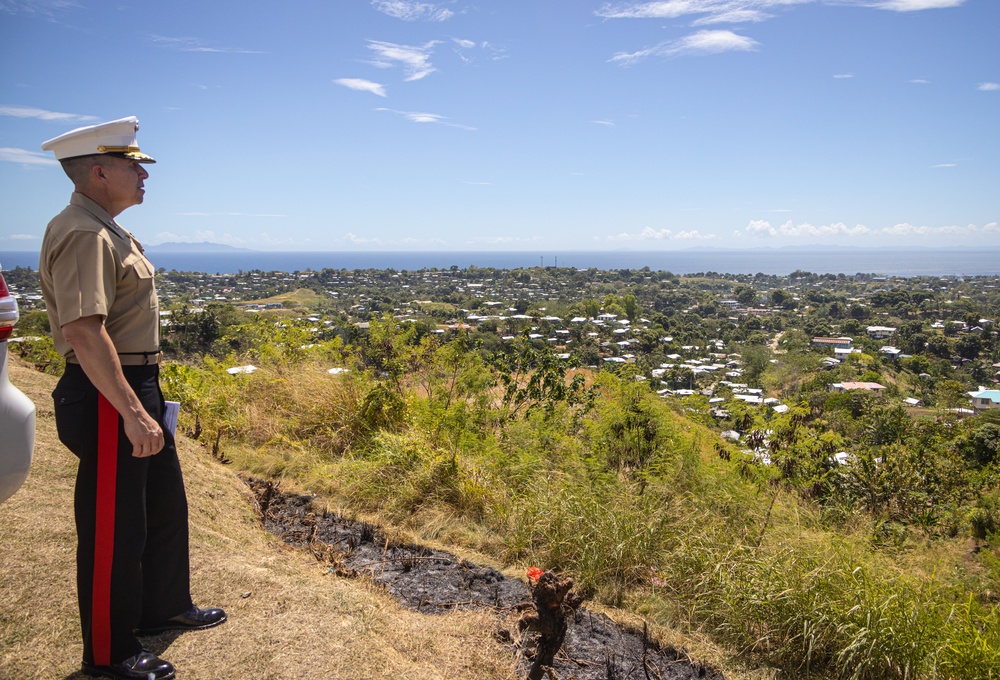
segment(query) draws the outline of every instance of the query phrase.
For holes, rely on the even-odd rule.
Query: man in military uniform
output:
[[[136,142],[137,120],[132,117],[74,130],[43,143],[42,150],[52,150],[76,188],[67,207],[48,224],[41,247],[39,272],[55,347],[66,359],[66,369],[53,394],[59,438],[79,459],[74,508],[78,536],[77,583],[84,648],[83,673],[113,678],[174,679],[173,665],[144,650],[137,636],[170,630],[193,630],[211,627],[227,620],[222,609],[200,609],[192,604],[189,587],[187,503],[173,435],[163,427],[164,401],[158,385],[159,311],[152,266],[138,241],[114,220],[122,211],[143,201],[146,164],[156,162],[141,152]]]

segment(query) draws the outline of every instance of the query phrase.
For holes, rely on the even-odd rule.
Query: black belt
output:
[[[161,350],[155,350],[146,352],[124,352],[118,353],[119,361],[122,366],[136,366],[153,365],[158,364]],[[68,363],[79,364],[79,360],[75,358],[68,361]]]

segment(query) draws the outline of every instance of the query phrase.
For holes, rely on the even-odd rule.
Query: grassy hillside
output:
[[[280,304],[288,306],[286,303],[297,309],[308,309],[322,299],[316,292],[310,289],[302,288],[272,296],[267,298],[255,300],[246,300],[239,303],[242,306],[253,304],[259,305],[274,304]]]
[[[260,530],[234,468],[281,480],[285,486],[317,493],[329,505],[397,527],[419,540],[483,555],[518,570],[532,564],[570,574],[590,600],[641,614],[674,644],[736,677],[858,678],[1000,678],[1000,616],[992,590],[994,565],[969,559],[976,546],[968,535],[887,542],[870,514],[823,509],[777,478],[773,466],[760,466],[698,421],[700,411],[658,397],[638,382],[603,372],[590,381],[569,379],[562,366],[530,348],[492,357],[495,367],[457,341],[412,343],[385,324],[373,324],[369,339],[358,349],[335,342],[296,351],[297,343],[263,346],[254,357],[258,372],[231,377],[217,359],[165,366],[165,392],[184,404],[178,429],[201,440],[179,439],[191,497],[196,600],[232,610],[234,622],[219,630],[179,638],[163,653],[179,666],[219,678],[218,666],[239,677],[314,677],[293,665],[304,648],[323,668],[315,677],[512,677],[511,663],[488,637],[493,626],[485,617],[451,615],[429,620],[404,612],[372,591],[327,575],[311,558],[288,553]],[[78,647],[73,595],[62,584],[72,582],[71,457],[55,440],[49,407],[53,378],[15,367],[13,377],[40,406],[38,461],[24,490],[0,508],[0,569],[7,577],[0,588],[10,608],[0,621],[0,677],[49,677],[31,665],[34,649]],[[757,670],[733,671],[745,662]]]
[[[705,427],[703,410],[661,398],[637,381],[602,372],[590,381],[570,375],[554,356],[523,344],[485,360],[459,337],[443,344],[430,339],[410,342],[410,331],[375,322],[361,346],[319,345],[302,352],[271,345],[256,352],[257,373],[232,377],[216,359],[168,367],[166,390],[186,405],[179,427],[196,433],[237,467],[255,474],[283,479],[324,496],[334,506],[367,513],[428,540],[485,554],[508,566],[536,565],[570,574],[591,600],[639,613],[715,664],[717,658],[747,661],[758,668],[779,668],[791,677],[910,678],[984,678],[1000,674],[1000,612],[992,603],[993,566],[970,558],[976,547],[970,535],[885,537],[885,525],[859,509],[824,507],[780,479],[778,467],[761,465]],[[795,450],[790,461],[809,462]]]
[[[220,628],[180,636],[151,649],[173,663],[183,678],[214,680],[222,677],[263,679],[276,678],[474,678],[505,680],[514,678],[511,658],[492,640],[493,623],[488,614],[454,613],[429,618],[403,609],[385,595],[358,582],[332,577],[310,556],[291,551],[262,530],[252,508],[248,491],[229,469],[215,462],[196,444],[180,436],[179,451],[186,478],[190,507],[193,594],[197,603],[224,607],[231,620]],[[38,418],[35,460],[26,485],[0,509],[0,678],[30,679],[76,678],[82,653],[76,609],[74,563],[75,539],[71,510],[76,459],[57,441],[49,396],[56,379],[16,364],[11,367],[11,380],[38,405]]]

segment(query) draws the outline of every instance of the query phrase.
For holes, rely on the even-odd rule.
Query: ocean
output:
[[[609,270],[649,268],[681,275],[703,272],[730,274],[755,274],[786,275],[798,270],[821,274],[875,274],[881,276],[959,276],[1000,275],[1000,249],[872,249],[786,250],[782,249],[647,251],[485,252],[422,251],[312,252],[230,250],[215,252],[170,252],[151,247],[146,252],[156,267],[170,270],[225,274],[253,270],[293,272],[311,269],[384,269],[407,270],[485,267],[508,269],[552,266]],[[0,252],[0,266],[9,269],[18,266],[37,268],[37,252]]]

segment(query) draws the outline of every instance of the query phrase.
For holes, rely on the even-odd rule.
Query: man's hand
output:
[[[125,432],[133,447],[132,455],[139,458],[151,456],[159,452],[164,447],[164,437],[161,427],[143,410],[139,416],[135,418],[124,419]]]
[[[136,457],[147,457],[158,453],[164,447],[164,437],[161,427],[145,410],[140,401],[124,377],[116,350],[104,327],[102,316],[87,316],[62,326],[63,336],[73,349],[77,359],[90,380],[122,417],[126,434],[133,447],[132,455]]]

